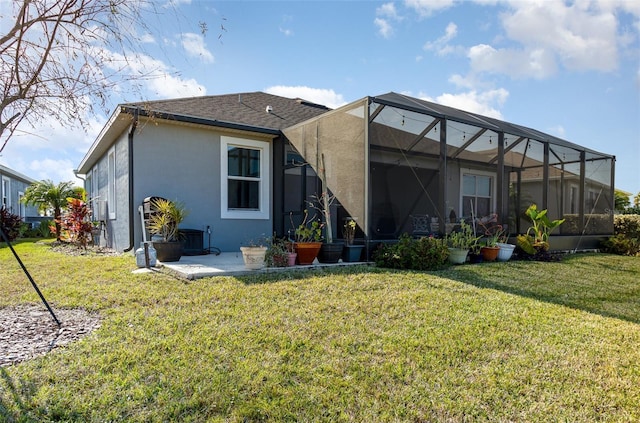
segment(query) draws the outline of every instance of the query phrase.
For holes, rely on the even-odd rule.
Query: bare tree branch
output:
[[[157,13],[152,0],[12,0],[12,25],[5,25],[9,29],[0,36],[0,141],[0,153],[20,124],[26,121],[33,125],[42,120],[53,118],[65,127],[79,124],[85,129],[89,124],[88,117],[95,116],[98,110],[106,113],[110,93],[125,82],[144,81],[152,77],[153,71],[134,72],[131,64],[143,53],[140,38],[133,32],[137,29],[149,32],[143,14]]]

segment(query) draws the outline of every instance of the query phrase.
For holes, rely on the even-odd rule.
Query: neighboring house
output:
[[[26,206],[21,200],[27,188],[36,181],[31,178],[0,164],[0,186],[1,202],[0,206],[4,206],[12,213],[22,218],[24,222],[31,223],[36,222],[40,220],[37,207],[33,206]]]
[[[332,208],[333,233],[340,239],[342,224],[347,217],[357,219],[359,238],[374,243],[416,231],[413,221],[430,222],[432,232],[446,232],[461,218],[497,213],[511,234],[523,233],[529,224],[519,216],[532,201],[549,210],[550,218],[571,217],[572,222],[553,245],[557,248],[593,248],[602,236],[613,233],[613,181],[615,158],[528,128],[394,93],[361,99],[335,110],[301,100],[254,92],[119,105],[75,172],[83,178],[98,218],[106,223],[106,244],[119,250],[131,250],[142,241],[142,224],[138,209],[146,197],[158,196],[182,202],[191,212],[182,227],[211,234],[210,245],[226,251],[236,251],[241,244],[262,235],[287,235],[300,221],[309,201],[323,191],[317,175],[323,161],[328,189],[337,198]],[[600,223],[595,229],[589,223],[594,215]]]

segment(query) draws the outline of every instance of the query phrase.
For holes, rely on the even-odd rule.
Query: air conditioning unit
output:
[[[92,219],[95,221],[106,221],[108,216],[107,215],[107,204],[106,200],[94,200],[94,206],[93,215]]]

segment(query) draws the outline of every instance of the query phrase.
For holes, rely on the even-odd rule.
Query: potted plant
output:
[[[475,234],[471,226],[464,221],[461,221],[459,230],[455,230],[448,234],[446,238],[450,253],[449,257],[449,261],[454,264],[461,264],[465,263],[468,254],[471,247],[476,244],[479,238]]]
[[[498,229],[493,233],[488,234],[485,240],[484,244],[481,249],[481,253],[484,260],[489,261],[496,261],[500,248],[497,244],[501,229]]]
[[[287,266],[292,267],[290,266],[295,266],[297,258],[297,254],[295,250],[295,244],[289,240],[286,240],[284,245],[287,252],[287,260],[288,258]]]
[[[182,245],[179,239],[179,233],[178,226],[187,216],[188,212],[182,203],[161,198],[155,198],[152,203],[153,211],[150,215],[147,227],[150,233],[153,235],[152,240],[157,256],[157,260],[164,262],[170,262],[177,261],[181,258],[182,252]]]
[[[307,211],[305,208],[303,221],[295,228],[295,239],[294,248],[297,255],[296,262],[298,264],[305,265],[312,264],[319,252],[322,245],[322,224],[316,219],[309,219],[308,209]]]
[[[344,249],[342,254],[342,258],[343,262],[355,262],[360,261],[361,256],[364,245],[353,245],[357,226],[356,220],[353,218],[346,218],[343,228],[343,235],[345,240],[345,244]]]
[[[265,265],[268,248],[267,246],[268,242],[263,236],[261,238],[249,240],[246,244],[240,247],[243,256],[243,260],[246,268],[250,270],[257,270],[262,269]]]
[[[289,258],[288,243],[285,239],[281,239],[274,236],[270,241],[265,253],[264,261],[268,267],[285,267],[289,265]]]
[[[483,261],[483,256],[481,252],[483,245],[478,241],[474,242],[471,246],[469,250],[468,256],[470,263],[475,263],[475,264],[484,262]]]
[[[503,231],[498,240],[496,244],[500,249],[498,253],[497,261],[507,261],[511,258],[516,246],[513,244],[508,243],[508,235],[506,231]]]
[[[524,214],[529,218],[533,225],[529,227],[525,235],[517,235],[517,245],[527,254],[534,256],[542,255],[548,251],[550,246],[549,242],[549,238],[552,231],[563,223],[565,219],[550,220],[547,215],[547,210],[538,210],[536,204],[531,204]]]
[[[336,197],[330,193],[327,187],[326,172],[325,168],[324,153],[320,157],[321,161],[318,175],[320,177],[322,185],[322,194],[317,199],[317,206],[311,205],[320,211],[324,218],[325,239],[318,254],[318,261],[321,263],[336,263],[340,260],[345,243],[334,243],[331,216],[331,207]]]

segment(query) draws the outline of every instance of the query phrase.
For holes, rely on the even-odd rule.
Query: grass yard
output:
[[[82,307],[102,314],[102,327],[81,341],[15,366],[0,368],[0,421],[38,422],[45,421],[99,422],[108,421],[299,421],[416,422],[426,421],[621,422],[640,421],[640,258],[595,254],[575,255],[558,263],[516,262],[468,265],[431,273],[390,271],[366,267],[344,268],[330,271],[294,272],[246,277],[219,277],[186,282],[164,274],[132,275],[134,257],[74,257],[52,252],[46,245],[23,241],[15,247],[53,308]],[[0,306],[40,301],[7,247],[0,245]]]

